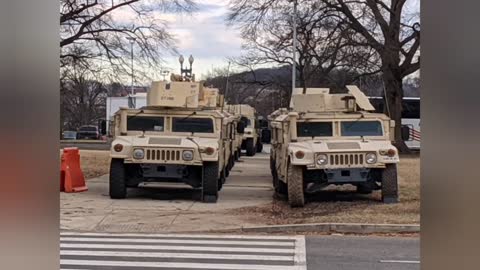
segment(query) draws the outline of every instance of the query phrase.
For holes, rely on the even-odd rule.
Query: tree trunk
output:
[[[385,86],[386,101],[385,104],[387,105],[384,109],[386,114],[389,115],[391,119],[395,121],[395,139],[394,144],[401,153],[410,153],[410,150],[403,140],[401,134],[402,105],[403,93],[402,78],[399,72],[395,72],[395,69],[391,67],[387,67],[383,69],[383,73],[382,75]]]

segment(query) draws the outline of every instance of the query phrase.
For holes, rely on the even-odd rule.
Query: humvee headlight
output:
[[[121,144],[115,144],[113,148],[116,152],[121,152],[123,149],[123,145]]]
[[[194,155],[192,150],[185,150],[182,152],[182,156],[183,160],[188,161],[194,160],[193,159]]]
[[[133,158],[138,159],[143,159],[144,157],[144,150],[142,149],[134,149],[133,154]]]
[[[320,165],[326,165],[328,163],[328,159],[327,155],[323,154],[321,154],[317,156],[317,164]]]
[[[370,164],[376,163],[377,159],[377,157],[375,153],[367,153],[365,157],[367,163]]]
[[[305,154],[304,152],[300,150],[301,151],[297,151],[295,154],[295,157],[298,159],[303,159],[305,155]]]

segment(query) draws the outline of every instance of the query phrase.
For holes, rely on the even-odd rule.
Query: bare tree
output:
[[[335,81],[335,77],[330,76],[331,71],[340,69],[368,72],[372,74],[379,71],[377,55],[375,51],[368,47],[357,46],[356,33],[352,31],[343,17],[333,13],[319,1],[307,0],[298,2],[298,9],[296,17],[297,40],[298,44],[296,50],[298,56],[296,60],[297,78],[301,87],[311,87],[313,81],[329,81],[329,85],[339,88],[345,87],[342,81]],[[293,13],[291,1],[285,0],[272,1],[268,0],[254,1],[234,0],[230,2],[229,22],[239,24],[241,28],[246,53],[242,60],[243,62],[258,65],[272,64],[287,65],[293,63],[292,54],[293,31],[292,18]]]
[[[404,95],[402,82],[404,78],[418,70],[420,67],[420,57],[418,56],[420,47],[420,26],[417,16],[407,16],[405,13],[405,6],[406,0],[392,0],[388,1],[376,0],[366,0],[362,1],[350,0],[322,0],[332,11],[346,18],[350,27],[357,32],[363,41],[358,44],[371,47],[377,52],[381,60],[381,68],[383,81],[385,88],[388,112],[397,123],[395,133],[396,144],[400,151],[407,152],[408,148],[401,138],[401,121],[402,99]]]
[[[396,144],[401,151],[409,151],[401,138],[401,116],[403,92],[402,82],[405,77],[413,73],[419,69],[420,27],[417,16],[406,15],[405,0],[306,0],[297,2],[299,6],[299,14],[297,19],[299,23],[299,41],[300,45],[297,49],[300,55],[298,66],[301,80],[308,77],[308,69],[316,70],[321,72],[311,72],[317,77],[323,74],[330,74],[334,70],[342,69],[355,71],[359,77],[379,73],[381,74],[386,94],[388,113],[397,123],[395,133]],[[268,59],[274,56],[279,64],[292,62],[288,55],[291,42],[285,42],[291,30],[288,16],[291,12],[292,0],[261,0],[257,1],[239,0],[231,0],[229,21],[241,23],[243,37],[250,41],[246,45],[247,50],[254,48],[258,55],[252,54],[252,59],[256,58],[262,59],[265,50],[269,53]],[[314,24],[316,15],[319,13],[318,24]],[[333,68],[329,70],[329,63],[334,63]],[[312,57],[315,53],[321,57]],[[314,39],[315,34],[320,38]]]
[[[82,125],[97,125],[99,120],[105,119],[106,107],[105,109],[106,102],[107,90],[104,84],[95,79],[95,75],[88,70],[82,69],[81,71],[73,73],[64,73],[60,86],[61,95],[60,104],[60,115],[62,128],[71,129],[76,129]]]
[[[274,110],[280,107],[284,107],[288,105],[291,86],[291,81],[289,76],[291,68],[285,67],[272,69],[268,68],[254,69],[253,66],[240,65],[232,59],[230,59],[235,65],[233,66],[245,71],[237,72],[231,71],[227,73],[227,68],[217,69],[207,75],[206,84],[218,88],[221,93],[225,93],[227,74],[229,74],[229,89],[225,100],[230,104],[248,104],[256,108],[262,115],[266,116]]]
[[[164,52],[174,52],[174,38],[168,33],[166,22],[156,18],[156,12],[189,12],[195,8],[195,4],[190,0],[60,0],[60,55],[62,67],[71,66],[87,69],[91,68],[93,61],[102,66],[109,66],[115,75],[130,74],[130,45],[135,46],[135,59],[137,67],[149,67],[159,65]],[[137,72],[140,76],[143,73]]]

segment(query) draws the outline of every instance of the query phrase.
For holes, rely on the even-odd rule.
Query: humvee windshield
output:
[[[182,117],[174,117],[172,120],[172,132],[178,132],[201,133],[213,133],[214,129],[213,120],[209,118],[194,118],[186,117],[188,118]]]
[[[383,136],[382,126],[379,121],[341,121],[341,136]]]
[[[131,116],[127,118],[127,130],[134,131],[164,131],[164,117],[158,117],[140,116],[142,117],[135,116]]]
[[[302,137],[321,137],[332,136],[332,122],[297,122],[297,136]]]

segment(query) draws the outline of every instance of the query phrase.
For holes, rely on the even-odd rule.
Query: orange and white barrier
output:
[[[69,148],[64,148],[61,158],[61,171],[60,186],[60,190],[69,193],[76,192],[80,192],[88,190],[83,173],[80,167],[80,156],[79,151],[77,147],[71,147]]]

